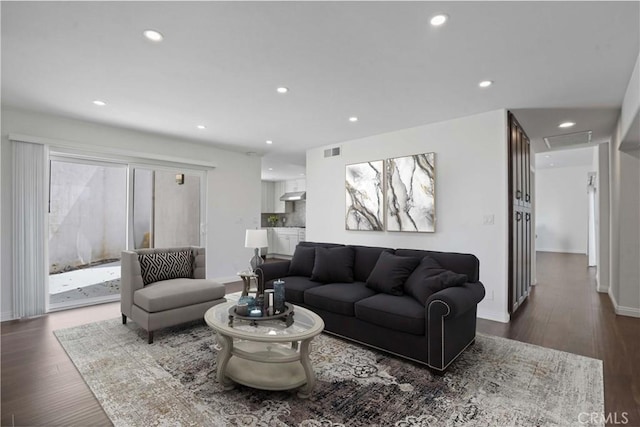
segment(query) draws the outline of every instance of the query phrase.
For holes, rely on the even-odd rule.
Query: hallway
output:
[[[587,255],[537,252],[537,285],[533,287],[528,300],[513,317],[511,323],[505,324],[478,319],[478,331],[520,341],[603,360],[604,367],[605,413],[616,413],[620,422],[623,412],[628,412],[629,426],[640,426],[640,319],[616,315],[608,295],[596,292],[595,268],[587,268]]]

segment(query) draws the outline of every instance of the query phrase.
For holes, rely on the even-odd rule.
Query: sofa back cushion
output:
[[[164,280],[180,278],[192,278],[193,274],[193,266],[192,253],[189,249],[184,251],[158,252],[147,253],[138,255],[144,285]]]
[[[455,273],[442,267],[435,259],[429,256],[425,256],[404,283],[404,292],[411,296],[424,305],[431,295],[443,289],[454,286],[460,286],[468,281],[468,277],[464,274]]]
[[[394,254],[401,256],[409,256],[422,259],[423,257],[427,255],[434,259],[445,269],[458,273],[465,274],[468,278],[468,282],[475,282],[479,281],[479,260],[474,255],[449,252],[426,251],[410,249],[397,249]]]
[[[378,292],[399,296],[403,295],[403,286],[405,282],[420,262],[419,259],[411,257],[400,257],[384,251],[380,255],[376,264],[366,282],[369,288]]]
[[[395,250],[388,248],[362,246],[350,246],[354,252],[354,279],[357,281],[366,282],[368,279],[376,264],[381,253],[386,252],[393,254]]]
[[[290,276],[301,276],[310,277],[312,274],[315,261],[315,248],[301,245],[297,245],[289,267],[288,274]]]
[[[346,245],[333,243],[315,242],[305,241],[299,243],[298,246],[311,247],[315,248],[316,247],[332,248],[335,247],[343,247]]]
[[[352,248],[343,246],[328,248],[319,246],[315,248],[315,259],[312,273],[311,280],[324,283],[350,283],[354,281],[353,269],[354,259],[354,253]]]

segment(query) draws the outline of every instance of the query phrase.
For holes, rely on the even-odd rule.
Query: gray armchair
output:
[[[205,312],[213,306],[226,301],[224,285],[205,278],[206,266],[205,249],[198,247],[181,247],[183,248],[143,249],[122,252],[121,269],[121,310],[123,324],[126,324],[128,318],[147,331],[149,344],[153,343],[153,334],[155,330],[203,318]]]

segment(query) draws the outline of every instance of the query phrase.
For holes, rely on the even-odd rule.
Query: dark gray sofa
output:
[[[285,297],[287,301],[307,308],[321,316],[325,323],[325,331],[346,338],[425,364],[437,372],[442,372],[475,340],[477,304],[485,297],[484,286],[479,281],[479,262],[475,255],[418,250],[359,246],[347,246],[353,253],[352,263],[353,269],[353,283],[322,283],[311,280],[308,275],[290,274],[292,260],[264,264],[258,272],[259,278],[266,288],[272,288],[272,281],[279,278],[285,280]],[[428,255],[447,270],[468,276],[465,284],[440,290],[430,295],[424,304],[409,294],[392,295],[371,289],[366,283],[382,252],[388,252],[397,256],[421,259]],[[308,248],[333,248],[345,246],[328,243],[300,242],[299,247]]]

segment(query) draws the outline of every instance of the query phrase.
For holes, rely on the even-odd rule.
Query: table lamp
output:
[[[254,255],[250,262],[251,271],[255,271],[264,262],[259,253],[260,248],[268,246],[267,230],[259,229],[252,229],[246,230],[245,243],[245,248],[254,248]]]

